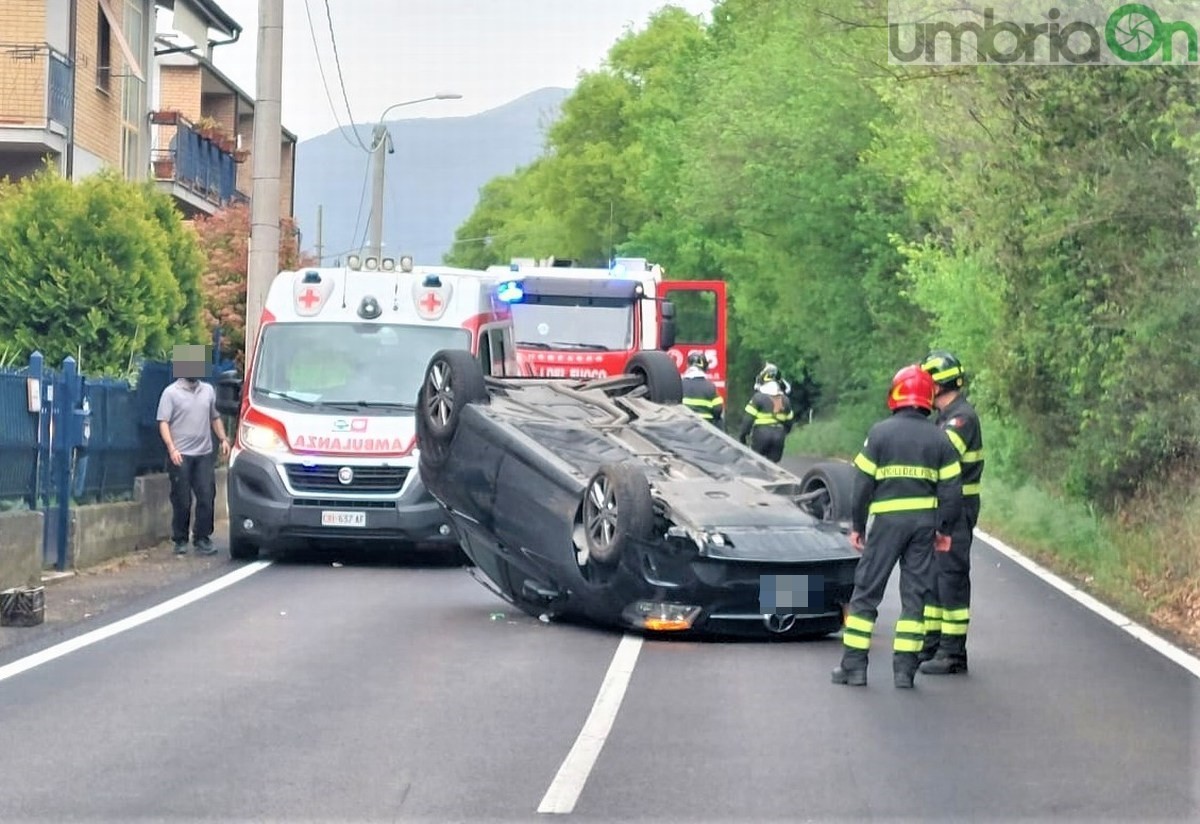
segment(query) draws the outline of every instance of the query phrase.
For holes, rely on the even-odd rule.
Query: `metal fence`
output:
[[[82,503],[128,499],[132,494],[137,476],[165,471],[166,453],[157,428],[156,414],[160,394],[173,379],[170,362],[144,362],[135,382],[81,378],[79,392],[88,420],[88,443],[73,456],[70,475],[72,501]],[[64,384],[65,370],[31,365],[16,369],[0,369],[0,503],[10,506],[23,502],[31,508],[38,508],[40,496],[54,497],[46,482],[55,472],[59,453],[47,442],[53,438],[53,423],[44,407],[72,394]],[[210,377],[235,368],[232,362],[213,365]]]

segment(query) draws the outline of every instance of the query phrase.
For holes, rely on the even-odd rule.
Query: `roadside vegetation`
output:
[[[90,377],[133,377],[139,359],[169,360],[175,344],[210,343],[215,328],[222,328],[224,356],[239,361],[244,348],[246,274],[250,229],[249,208],[235,204],[196,221],[186,221],[169,197],[148,184],[130,183],[112,171],[93,175],[74,185],[49,168],[21,181],[0,180],[0,368],[21,368],[34,351],[40,351],[54,368],[68,355],[75,357],[81,370]],[[293,221],[282,222],[280,268],[301,266]]]
[[[1123,609],[1200,644],[1200,344],[1200,245],[1197,236],[1200,79],[1191,68],[911,67],[887,64],[886,2],[722,0],[707,25],[670,6],[614,44],[603,67],[582,77],[534,163],[488,183],[447,260],[457,265],[484,266],[518,257],[557,255],[601,266],[615,254],[649,257],[676,277],[725,278],[732,294],[731,408],[737,413],[763,360],[773,360],[792,378],[808,377],[814,423],[793,435],[795,451],[850,456],[884,408],[885,387],[894,371],[934,346],[955,350],[971,371],[971,395],[984,420],[988,464],[982,526]]]

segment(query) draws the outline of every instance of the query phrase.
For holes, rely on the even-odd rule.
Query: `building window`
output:
[[[106,15],[102,13],[98,15],[97,44],[97,68],[96,85],[98,89],[106,92],[110,91],[111,73],[111,52],[112,32]]]
[[[142,158],[143,127],[148,109],[146,98],[146,84],[128,69],[123,73],[122,94],[122,166],[125,177],[131,180],[142,179],[146,174],[146,160]],[[145,14],[142,0],[127,0],[122,18],[122,28],[125,39],[133,55],[140,56],[146,53]]]

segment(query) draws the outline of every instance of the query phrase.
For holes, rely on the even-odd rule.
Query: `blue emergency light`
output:
[[[498,299],[506,303],[513,303],[521,301],[524,296],[524,291],[520,284],[516,281],[508,281],[499,285],[497,292]]]

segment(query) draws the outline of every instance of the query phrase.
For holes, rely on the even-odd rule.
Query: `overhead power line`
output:
[[[339,133],[348,144],[357,149],[363,148],[362,143],[353,127],[353,122],[351,119],[351,128],[347,129],[342,123],[330,89],[326,73],[324,69],[314,23],[311,12],[309,0],[304,0],[306,13],[317,65],[328,103]],[[353,140],[347,133],[354,135]]]
[[[325,0],[324,3],[333,52],[338,81],[347,110],[347,115],[353,129],[354,119],[347,92],[334,30],[329,0]],[[355,138],[361,148],[369,153],[373,150],[365,145],[355,129],[353,131]]]

